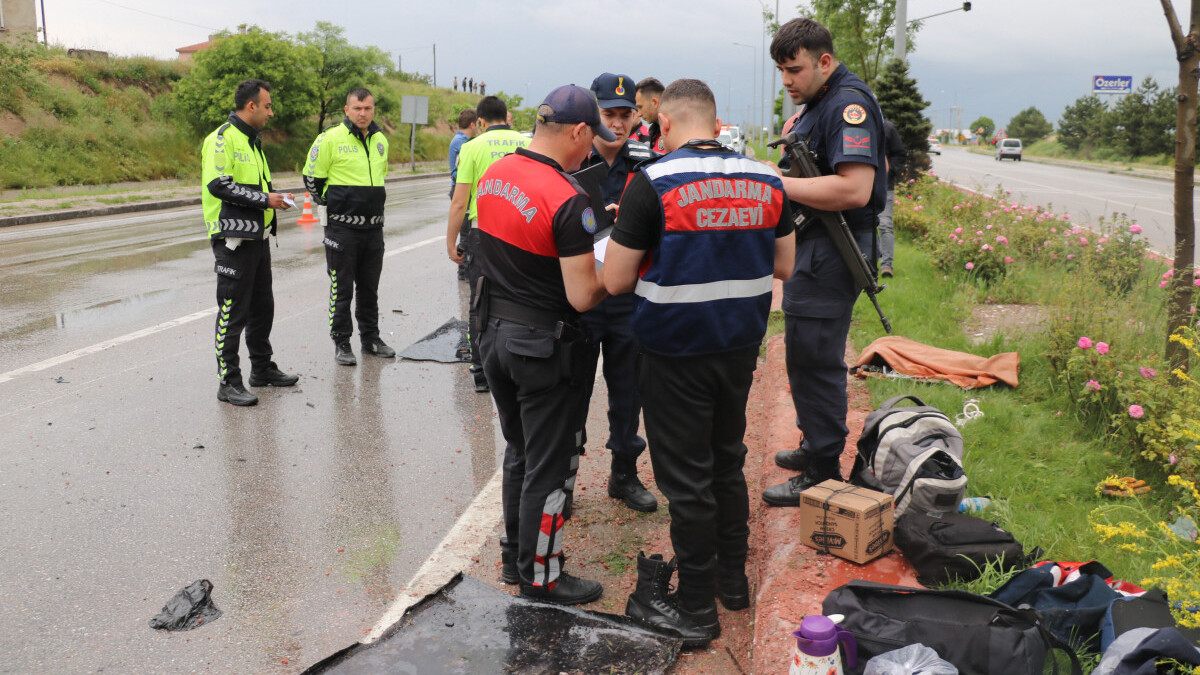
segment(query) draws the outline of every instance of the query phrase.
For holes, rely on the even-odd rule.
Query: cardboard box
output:
[[[835,480],[828,480],[802,492],[800,498],[801,533],[803,543],[818,550],[858,563],[865,563],[892,550],[893,540],[894,509],[891,495]]]

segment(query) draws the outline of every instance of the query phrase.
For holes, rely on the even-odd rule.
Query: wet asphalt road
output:
[[[1069,213],[1073,221],[1085,226],[1094,225],[1099,217],[1111,217],[1113,212],[1124,213],[1144,228],[1144,234],[1153,250],[1171,257],[1174,247],[1173,186],[1171,182],[1064,166],[1012,160],[996,161],[992,156],[972,153],[960,148],[945,148],[943,154],[932,158],[934,172],[943,179],[990,194],[999,186],[1009,190],[1014,201],[1030,205],[1051,205],[1056,213]]]
[[[244,410],[217,402],[212,338],[215,310],[213,261],[198,207],[174,211],[0,230],[3,320],[0,324],[0,640],[0,672],[296,672],[358,639],[371,627],[497,467],[497,448],[490,398],[473,392],[463,366],[361,358],[355,369],[334,364],[326,327],[328,287],[320,229],[295,226],[298,210],[282,215],[278,249],[272,244],[276,313],[272,339],[277,363],[303,377],[296,388],[257,390],[261,404]],[[465,309],[465,286],[457,282],[443,249],[447,178],[440,177],[389,186],[386,234],[388,250],[380,286],[381,336],[399,351]],[[146,625],[176,591],[199,578],[211,579],[223,618],[191,632],[159,633]]]

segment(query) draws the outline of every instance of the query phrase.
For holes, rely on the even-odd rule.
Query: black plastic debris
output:
[[[485,673],[664,673],[678,658],[681,640],[654,632],[626,617],[534,602],[504,593],[479,581],[459,574],[443,587],[414,606],[374,644],[354,644],[314,665],[304,673],[351,675],[391,672],[480,674]]]
[[[222,611],[216,607],[211,598],[213,585],[207,578],[194,582],[174,595],[159,614],[149,620],[150,627],[160,630],[177,631],[191,630],[201,625],[211,623],[222,615]]]
[[[57,376],[59,377],[52,378],[52,381],[56,383],[69,383],[69,381],[65,379],[61,376]]]
[[[470,360],[470,348],[467,336],[468,323],[463,320],[452,317],[436,330],[399,353],[400,358],[419,361],[433,361],[445,363],[457,363]]]

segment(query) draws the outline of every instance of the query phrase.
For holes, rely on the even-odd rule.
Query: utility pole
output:
[[[896,0],[895,32],[894,39],[894,56],[902,61],[906,61],[906,32],[907,22],[907,0]]]
[[[48,40],[46,27],[46,23],[45,4],[44,0],[40,0],[41,11],[42,17],[42,22],[43,42],[44,46],[48,46]],[[35,43],[36,41],[36,35],[35,37]]]
[[[432,47],[433,49],[433,86],[436,87],[436,43],[434,43]]]
[[[766,110],[765,103],[766,85],[765,81],[766,55],[766,22],[764,15],[763,20],[763,27],[761,39],[760,68],[760,75],[758,80],[759,92],[759,118],[756,124],[755,135],[759,142],[765,142],[763,138],[763,130]]]
[[[771,96],[769,104],[770,106],[770,113],[766,116],[770,121],[768,135],[773,134],[774,130],[774,104],[777,92],[775,85],[775,75],[777,68],[771,67],[771,81],[770,90]],[[776,5],[774,19],[776,24],[780,24],[779,9],[779,0],[776,0]],[[771,155],[771,148],[767,148],[767,152],[768,160]]]
[[[397,58],[397,69],[398,73],[403,73],[402,66],[402,55],[398,53]]]

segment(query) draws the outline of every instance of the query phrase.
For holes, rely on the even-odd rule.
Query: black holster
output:
[[[481,335],[486,330],[490,314],[490,283],[488,279],[482,275],[477,278],[473,301],[476,312],[475,317],[478,324],[470,326],[470,330],[477,335]]]

